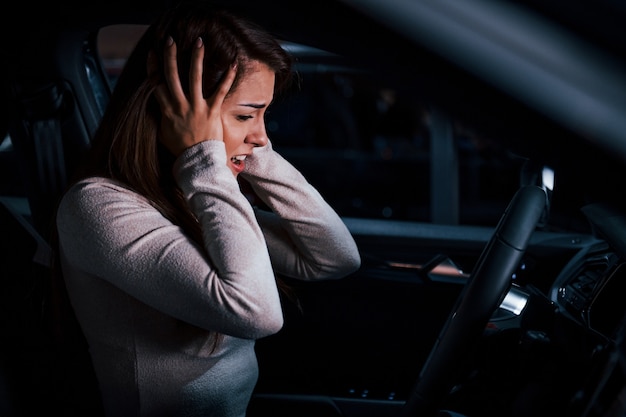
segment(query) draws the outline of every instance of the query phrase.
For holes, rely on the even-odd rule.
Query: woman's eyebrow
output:
[[[261,109],[267,107],[267,105],[263,103],[262,104],[252,103],[242,103],[238,106],[251,107],[257,109]]]

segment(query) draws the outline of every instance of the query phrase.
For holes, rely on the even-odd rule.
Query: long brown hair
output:
[[[180,226],[199,243],[203,243],[199,225],[183,199],[171,173],[173,158],[159,142],[160,110],[153,93],[158,84],[162,82],[163,52],[166,40],[170,35],[177,44],[179,72],[183,89],[188,93],[188,77],[191,59],[191,52],[198,37],[203,39],[205,47],[203,86],[205,98],[212,94],[232,63],[237,62],[237,74],[231,91],[237,88],[239,82],[249,68],[245,63],[254,60],[263,62],[275,72],[275,91],[280,92],[290,80],[292,60],[274,37],[253,23],[225,11],[197,2],[181,2],[167,12],[147,29],[131,54],[118,80],[109,104],[94,137],[88,162],[81,172],[81,177],[96,175],[108,177],[122,182],[138,193],[148,198],[163,215]],[[158,71],[148,77],[147,62],[150,52],[158,58]]]

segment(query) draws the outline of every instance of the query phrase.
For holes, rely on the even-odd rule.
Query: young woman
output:
[[[180,4],[150,26],[127,62],[95,138],[86,168],[64,196],[58,208],[57,221],[60,264],[72,306],[87,341],[107,416],[244,416],[259,372],[254,351],[254,340],[280,331],[283,321],[276,274],[304,280],[341,278],[355,271],[361,263],[355,242],[337,214],[292,165],[273,150],[264,126],[264,113],[291,73],[290,58],[273,37],[254,25],[220,10]],[[242,192],[244,183],[262,204],[252,205],[253,199]]]

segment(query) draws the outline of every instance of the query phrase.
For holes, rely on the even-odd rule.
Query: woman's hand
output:
[[[207,140],[223,140],[223,128],[221,114],[221,109],[223,102],[233,83],[236,73],[236,67],[232,66],[214,94],[207,99],[204,98],[202,84],[204,49],[204,45],[200,37],[196,42],[196,46],[192,52],[192,62],[190,67],[189,86],[190,96],[186,97],[183,90],[178,72],[176,43],[170,37],[166,45],[164,55],[164,76],[166,82],[159,85],[154,92],[162,112],[161,131],[161,141],[176,157],[186,149],[200,142]]]

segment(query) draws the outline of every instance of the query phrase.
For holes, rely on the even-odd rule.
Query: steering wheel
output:
[[[478,343],[491,316],[503,300],[511,285],[511,277],[518,265],[546,205],[546,192],[538,186],[529,185],[520,188],[514,196],[499,221],[492,236],[480,256],[435,343],[400,413],[400,417],[424,417],[434,415],[440,407],[454,385],[454,377],[460,364],[469,354],[471,348]]]

